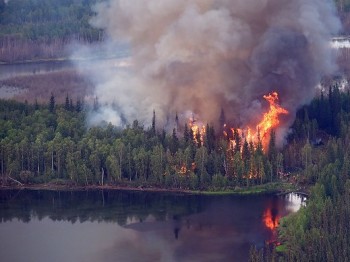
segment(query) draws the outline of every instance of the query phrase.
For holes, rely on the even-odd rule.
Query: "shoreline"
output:
[[[26,60],[20,60],[11,62],[1,61],[0,62],[0,66],[3,65],[14,65],[31,64],[40,63],[53,62],[51,63],[60,62],[67,62],[72,60],[68,57],[62,57],[60,58],[45,58]]]
[[[69,56],[65,57],[49,58],[27,59],[29,60],[19,60],[10,62],[4,61],[0,61],[0,66],[13,65],[23,65],[27,64],[46,63],[55,63],[72,62],[91,61],[100,60],[121,59],[129,57],[129,54],[122,52],[122,53],[115,55],[100,55],[85,57],[79,57]]]
[[[147,187],[126,185],[128,186],[114,185],[91,185],[85,186],[73,185],[47,184],[18,185],[0,185],[0,191],[5,190],[37,190],[60,191],[77,191],[102,190],[122,191],[139,192],[162,193],[171,193],[195,195],[207,195],[211,196],[228,195],[252,195],[275,194],[279,195],[286,194],[298,191],[300,193],[307,194],[290,183],[282,182],[276,182],[272,183],[268,183],[263,185],[259,185],[245,188],[225,189],[209,190],[195,190],[175,188]]]

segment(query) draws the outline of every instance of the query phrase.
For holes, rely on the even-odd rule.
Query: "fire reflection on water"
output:
[[[273,244],[278,244],[277,239],[278,241],[277,230],[281,218],[291,213],[297,212],[302,206],[305,206],[306,197],[293,193],[285,195],[285,202],[282,206],[279,201],[270,203],[263,213],[262,217],[262,221],[265,227],[271,232],[270,239],[265,242],[270,244],[275,243]]]
[[[265,226],[270,232],[271,233],[269,239],[265,243],[272,244],[277,242],[277,227],[278,227],[281,216],[278,211],[278,209],[274,208],[271,206],[270,206],[264,211],[263,216],[263,222]]]
[[[270,208],[269,208],[265,210],[263,217],[263,219],[265,226],[271,230],[275,230],[278,226],[280,218],[281,217],[277,214],[273,214],[273,210]]]

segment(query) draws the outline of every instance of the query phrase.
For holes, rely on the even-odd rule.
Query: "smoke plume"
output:
[[[311,100],[314,95],[315,88],[322,76],[333,73],[336,68],[334,55],[330,47],[330,38],[340,30],[340,24],[332,1],[324,0],[152,0],[111,0],[95,6],[96,15],[91,22],[95,26],[106,30],[108,37],[108,43],[126,43],[130,49],[129,67],[117,67],[94,71],[91,75],[96,85],[95,93],[107,114],[99,113],[99,118],[109,121],[110,111],[114,112],[114,123],[118,124],[129,123],[137,119],[147,126],[151,121],[153,109],[156,111],[158,127],[173,125],[176,111],[180,117],[186,118],[186,112],[191,112],[203,122],[218,126],[221,109],[224,110],[227,122],[233,126],[251,126],[257,123],[267,108],[266,102],[262,96],[276,90],[279,94],[281,105],[291,113],[277,132],[280,137],[293,120],[297,109]]]

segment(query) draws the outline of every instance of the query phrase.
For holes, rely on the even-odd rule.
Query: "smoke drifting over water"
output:
[[[146,125],[150,124],[153,110],[157,111],[157,125],[162,126],[172,125],[177,111],[180,118],[185,116],[185,112],[192,112],[204,122],[218,125],[221,109],[224,109],[227,123],[236,126],[255,126],[267,108],[263,95],[276,90],[279,94],[281,105],[290,111],[289,118],[282,125],[281,130],[277,130],[277,135],[287,129],[294,117],[296,110],[313,98],[314,90],[322,75],[331,74],[336,68],[334,55],[330,47],[330,39],[341,29],[332,1],[322,0],[164,0],[111,0],[99,4],[94,8],[98,15],[91,21],[93,25],[106,30],[110,43],[123,42],[130,46],[130,66],[122,69],[113,68],[95,71],[91,76],[96,84],[96,95],[107,114],[100,113],[98,117],[107,121],[111,110],[115,114],[113,123],[121,125],[125,121],[129,123],[137,119]]]

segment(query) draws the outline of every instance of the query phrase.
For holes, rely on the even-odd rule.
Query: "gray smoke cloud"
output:
[[[153,109],[156,111],[158,125],[171,125],[177,111],[180,117],[187,117],[185,112],[191,112],[203,122],[218,125],[221,109],[223,109],[228,123],[236,126],[255,125],[268,107],[262,96],[276,90],[279,94],[281,105],[291,112],[276,134],[281,138],[293,120],[297,109],[311,100],[314,95],[315,88],[322,76],[331,74],[336,70],[335,57],[330,46],[330,38],[340,30],[340,22],[337,16],[333,1],[323,0],[151,0],[111,0],[95,5],[96,15],[91,22],[94,26],[105,29],[108,37],[107,43],[113,44],[123,42],[129,46],[130,54],[127,67],[104,68],[90,73],[90,77],[95,81],[96,87],[95,94],[104,108],[97,117],[109,121],[109,116],[113,115],[114,123],[120,125],[137,119],[147,126],[151,121]]]

